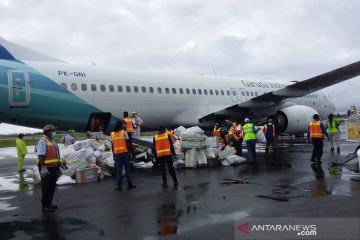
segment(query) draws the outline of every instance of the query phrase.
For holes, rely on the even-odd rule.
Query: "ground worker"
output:
[[[153,139],[153,154],[160,166],[161,173],[163,182],[161,186],[164,188],[168,188],[165,166],[166,164],[171,175],[172,176],[174,184],[174,188],[177,188],[178,184],[176,174],[174,169],[173,164],[172,156],[175,156],[175,151],[173,146],[171,137],[166,133],[166,130],[164,126],[160,126],[158,130],[158,134],[155,135]]]
[[[24,159],[27,153],[28,153],[26,145],[24,139],[23,141],[24,134],[20,133],[22,134],[19,134],[17,139],[16,140],[16,146],[18,158],[18,172],[23,172],[26,170],[23,167],[24,163]]]
[[[65,145],[71,145],[75,143],[75,141],[76,141],[74,136],[75,130],[71,129],[61,138],[60,142],[64,144]]]
[[[314,147],[313,150],[311,158],[311,162],[315,162],[318,164],[322,164],[321,159],[323,152],[323,139],[325,134],[328,138],[329,137],[325,127],[321,121],[320,122],[320,118],[318,114],[314,114],[313,116],[313,120],[309,123],[309,125],[307,133],[307,139],[311,138]]]
[[[128,112],[126,110],[123,114],[124,118],[123,121],[123,123],[125,127],[125,131],[127,132],[129,140],[129,151],[132,155],[134,153],[132,145],[132,135],[134,131],[134,123],[133,119],[128,116]]]
[[[126,131],[123,130],[124,126],[122,121],[117,121],[115,125],[113,132],[111,133],[112,145],[112,150],[114,158],[115,164],[115,172],[117,184],[117,188],[114,189],[117,191],[122,191],[122,170],[124,165],[125,173],[127,178],[128,188],[126,189],[131,190],[137,186],[133,185],[130,172],[129,153],[128,149],[130,148],[129,137]]]
[[[37,145],[38,165],[41,178],[42,197],[41,201],[42,205],[42,212],[54,212],[58,207],[52,204],[52,200],[55,192],[56,184],[57,179],[60,174],[60,154],[58,145],[55,143],[54,139],[56,135],[56,127],[50,124],[43,127],[44,135],[38,142]]]
[[[276,136],[276,128],[274,124],[272,119],[269,119],[267,123],[264,126],[263,131],[266,139],[266,143],[265,154],[268,154],[270,146],[270,144],[274,152],[274,147]]]
[[[166,129],[166,133],[171,137],[173,143],[175,143],[177,139],[177,138],[174,133],[174,127],[172,126],[168,129]]]
[[[334,120],[334,116],[331,112],[328,116],[328,118],[326,121],[326,128],[329,135],[329,138],[331,147],[330,151],[333,152],[334,150],[334,140],[335,140],[337,148],[337,152],[340,153],[340,150],[338,138],[340,131],[339,129],[340,123],[339,119],[335,118]]]
[[[132,118],[134,129],[133,133],[132,134],[132,138],[138,139],[139,138],[140,138],[141,133],[140,124],[141,126],[143,122],[142,119],[138,116],[137,112],[133,111],[132,114]]]
[[[249,118],[245,118],[244,120],[245,124],[242,129],[243,129],[243,133],[244,139],[246,143],[248,154],[248,159],[247,159],[249,163],[254,163],[257,161],[256,150],[256,131],[255,127],[253,123],[251,123]]]
[[[233,143],[236,150],[238,156],[242,156],[242,150],[243,134],[241,125],[239,121],[235,121],[233,124],[232,133],[234,141]]]
[[[215,123],[214,130],[213,128],[212,135],[213,137],[220,138],[221,136],[221,128],[219,127],[219,123]]]

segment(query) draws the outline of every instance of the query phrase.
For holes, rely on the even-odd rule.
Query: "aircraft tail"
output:
[[[8,41],[0,37],[0,60],[21,61],[33,61],[54,62],[65,62],[58,59],[49,56],[30,49],[18,45]]]

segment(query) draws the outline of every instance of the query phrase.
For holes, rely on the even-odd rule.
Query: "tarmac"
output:
[[[270,152],[269,156],[265,157],[263,146],[258,147],[258,164],[194,169],[176,169],[180,187],[176,190],[172,188],[171,177],[168,176],[169,188],[162,189],[160,173],[155,169],[139,169],[132,172],[137,188],[130,191],[116,192],[114,178],[108,177],[99,182],[62,186],[57,187],[53,202],[60,207],[55,213],[42,213],[40,204],[41,194],[40,186],[32,184],[31,169],[35,160],[33,148],[29,148],[30,154],[25,160],[27,171],[23,174],[17,173],[17,160],[13,148],[0,149],[0,239],[142,239],[146,240],[157,239],[234,239],[234,223],[252,217],[360,217],[360,186],[357,157],[342,167],[331,167],[331,162],[342,161],[356,148],[357,144],[346,142],[341,138],[341,154],[329,152],[329,143],[325,142],[322,166],[312,165],[309,160],[313,146],[305,144],[305,139],[286,139],[279,142],[275,152]]]

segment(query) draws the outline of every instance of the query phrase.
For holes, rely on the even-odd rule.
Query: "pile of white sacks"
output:
[[[58,185],[74,183],[72,179],[75,175],[77,169],[82,169],[90,167],[94,167],[98,169],[99,176],[111,176],[110,169],[114,167],[113,155],[111,151],[111,142],[107,140],[102,141],[91,139],[85,139],[87,140],[77,141],[72,145],[60,145],[60,158],[62,163],[66,165],[67,169],[62,171],[62,176],[58,179],[57,183]]]
[[[241,163],[245,161],[245,159],[236,155],[236,151],[233,147],[229,150],[228,148],[223,151],[219,151],[219,143],[217,138],[210,137],[206,137],[203,130],[198,127],[192,127],[187,129],[181,126],[179,128],[175,129],[174,134],[178,139],[174,145],[176,156],[176,160],[174,164],[177,168],[181,167],[192,168],[207,166],[209,159],[219,159],[222,161],[222,165],[233,165]]]

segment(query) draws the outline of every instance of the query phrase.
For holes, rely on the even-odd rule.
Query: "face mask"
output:
[[[56,135],[56,132],[52,132],[51,137],[54,139]]]

